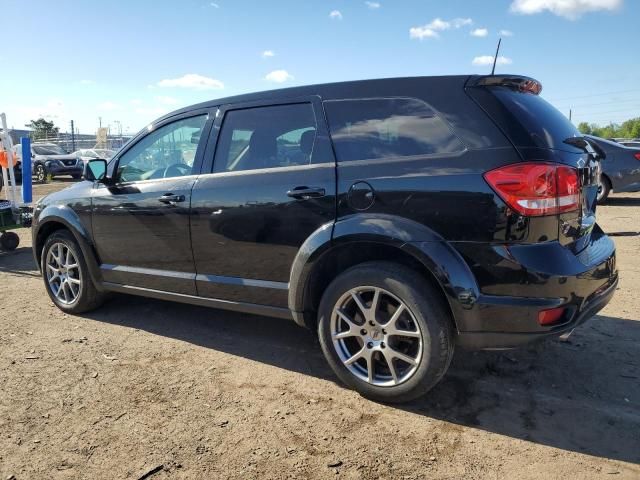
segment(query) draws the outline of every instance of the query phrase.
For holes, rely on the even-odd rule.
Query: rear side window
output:
[[[316,137],[316,123],[313,107],[309,102],[297,104],[269,106],[227,111],[224,119],[214,161],[215,172],[236,171],[304,165],[310,164]]]
[[[563,142],[568,138],[581,135],[574,125],[557,109],[538,95],[515,91],[506,87],[493,87],[489,88],[468,88],[469,93],[476,99],[492,118],[503,130],[516,147],[539,147],[583,153],[581,149]]]
[[[428,155],[462,151],[464,147],[448,126],[428,105],[418,99],[393,98],[324,101],[325,109],[338,161],[342,162],[349,161]]]

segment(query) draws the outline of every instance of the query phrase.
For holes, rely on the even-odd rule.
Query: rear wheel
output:
[[[82,175],[80,174],[73,174],[72,177],[75,180],[81,179],[82,177]]]
[[[598,186],[597,199],[597,204],[604,204],[609,196],[611,189],[611,183],[609,179],[605,176],[601,174],[600,182]]]
[[[90,276],[87,265],[80,248],[72,234],[66,230],[58,230],[47,238],[44,245],[41,260],[41,268],[47,293],[58,308],[69,313],[83,313],[99,307],[104,301],[105,295],[97,290]]]
[[[326,290],[320,303],[318,333],[324,354],[335,373],[342,381],[366,397],[383,402],[405,402],[424,395],[440,380],[447,370],[454,351],[451,319],[440,295],[421,275],[401,265],[385,262],[369,262],[351,268],[336,278]]]

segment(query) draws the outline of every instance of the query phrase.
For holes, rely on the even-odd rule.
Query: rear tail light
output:
[[[634,156],[637,160],[640,160],[640,153],[635,153]]]
[[[565,309],[564,307],[559,307],[557,308],[549,309],[540,311],[538,315],[538,323],[542,326],[547,326],[556,324],[563,320]]]
[[[580,192],[578,173],[576,169],[561,165],[545,163],[520,163],[498,168],[484,174],[484,178],[509,207],[524,216],[539,216],[550,215],[577,210],[579,206]]]

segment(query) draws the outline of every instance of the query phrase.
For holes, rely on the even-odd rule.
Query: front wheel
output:
[[[48,237],[44,245],[41,260],[41,268],[47,293],[56,306],[64,312],[73,313],[82,313],[95,309],[103,303],[105,295],[97,290],[90,276],[88,268],[79,246],[72,234],[66,230],[58,230]]]
[[[34,169],[35,178],[38,183],[45,183],[46,179],[46,171],[44,165],[40,164],[37,164]]]
[[[445,374],[451,361],[454,349],[452,322],[440,293],[421,275],[404,266],[386,262],[368,262],[351,268],[337,277],[326,290],[320,303],[318,332],[322,350],[334,372],[343,382],[363,395],[374,400],[393,403],[409,401],[427,393]]]

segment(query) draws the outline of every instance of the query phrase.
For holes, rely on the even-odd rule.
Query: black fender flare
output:
[[[333,248],[345,244],[362,242],[382,244],[400,249],[414,258],[431,273],[442,289],[446,297],[457,325],[459,319],[466,317],[479,297],[479,289],[471,271],[461,255],[439,235],[427,227],[409,219],[392,215],[378,214],[355,214],[338,220],[335,224],[329,223],[322,226],[309,236],[300,249],[293,263],[290,279],[288,304],[295,321],[302,326],[307,325],[304,319],[305,301],[305,289],[315,267],[321,263],[323,256]]]
[[[101,291],[103,290],[102,283],[102,276],[91,236],[81,221],[76,212],[67,207],[58,205],[51,205],[44,208],[38,216],[37,224],[33,225],[32,236],[34,259],[39,269],[41,269],[40,257],[41,253],[40,248],[42,246],[37,243],[39,233],[44,227],[53,222],[63,225],[66,229],[70,231],[79,245],[88,268],[92,280],[96,288]]]

